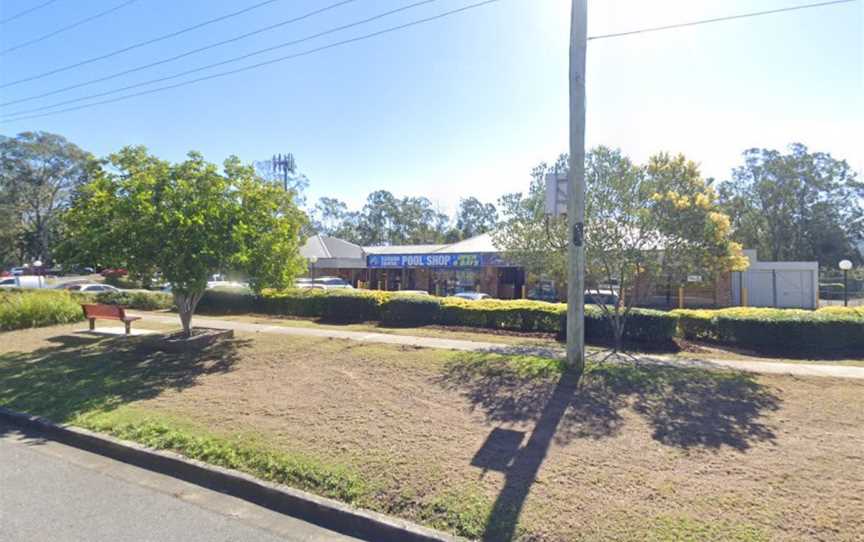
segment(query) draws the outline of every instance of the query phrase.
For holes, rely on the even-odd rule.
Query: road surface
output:
[[[4,542],[114,542],[118,541],[189,542],[321,542],[325,541],[346,542],[354,540],[319,527],[198,486],[42,438],[30,433],[24,434],[0,422],[0,539]]]

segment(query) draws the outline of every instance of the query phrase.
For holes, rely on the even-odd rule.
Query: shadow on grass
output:
[[[456,356],[438,380],[439,384],[462,393],[492,422],[500,424],[534,424],[525,445],[520,447],[523,436],[512,430],[494,429],[472,462],[475,466],[502,471],[505,475],[505,483],[488,518],[483,540],[510,540],[514,537],[521,510],[552,442],[564,445],[576,438],[601,439],[617,435],[624,421],[620,411],[628,407],[644,418],[652,430],[652,437],[663,444],[681,449],[718,449],[725,446],[742,452],[755,443],[775,440],[774,432],[761,420],[764,413],[778,409],[781,400],[749,375],[729,372],[714,372],[696,368],[625,364],[591,366],[580,384],[564,366],[563,361],[523,357],[505,357],[484,353],[464,353]]]
[[[68,422],[83,414],[112,410],[129,402],[151,398],[168,389],[181,389],[193,386],[201,375],[229,372],[238,359],[239,352],[248,341],[238,340],[221,341],[201,350],[178,353],[170,353],[160,350],[161,337],[157,335],[134,337],[97,337],[82,335],[61,335],[47,340],[54,345],[27,352],[13,352],[0,355],[0,405],[15,410],[46,417],[58,423]]]

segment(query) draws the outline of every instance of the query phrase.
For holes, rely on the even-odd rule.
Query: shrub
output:
[[[81,307],[69,293],[61,291],[27,291],[23,292],[0,294],[0,330],[6,331],[10,330],[70,323],[83,320],[83,313]]]
[[[422,296],[395,296],[385,302],[381,309],[381,320],[385,325],[396,326],[426,325],[438,323],[441,309],[441,302],[434,298]]]
[[[197,308],[197,312],[201,313],[222,314],[237,314],[257,312],[262,312],[259,307],[258,299],[252,293],[245,290],[206,290],[201,299]]]
[[[530,332],[558,332],[560,315],[566,312],[566,305],[526,300],[490,300],[470,301],[457,298],[445,298],[441,303],[441,323],[448,325],[486,328]]]
[[[316,317],[334,321],[364,321],[379,320],[381,316],[381,307],[390,297],[390,293],[377,291],[359,290],[286,289],[281,291],[267,290],[263,292],[258,306],[260,311],[269,314],[308,317]]]
[[[679,329],[682,336],[689,339],[700,339],[761,350],[775,351],[858,350],[864,349],[864,315],[857,309],[830,308],[811,311],[792,309],[750,308],[731,308],[711,311],[673,311],[679,315]]]
[[[95,296],[95,302],[103,304],[116,305],[138,310],[156,310],[169,309],[173,307],[173,297],[169,294],[161,292],[134,291],[130,292],[104,292],[100,293]]]
[[[671,313],[648,309],[632,308],[628,316],[624,330],[624,340],[628,342],[655,343],[668,343],[675,337],[677,329],[677,316]],[[585,336],[586,342],[603,343],[610,341],[613,337],[612,325],[600,307],[588,303],[585,307]],[[560,317],[560,330],[559,338],[566,339],[566,311]]]

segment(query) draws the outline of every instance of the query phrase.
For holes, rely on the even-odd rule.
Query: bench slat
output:
[[[125,312],[123,308],[115,305],[93,304],[84,304],[82,307],[86,318],[90,319],[92,318],[118,320],[124,320],[126,317]]]

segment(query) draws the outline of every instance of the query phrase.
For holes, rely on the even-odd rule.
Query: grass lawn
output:
[[[580,390],[553,360],[406,348],[335,340],[238,333],[236,339],[195,354],[167,354],[158,349],[158,337],[100,337],[71,333],[81,324],[4,333],[0,346],[0,405],[103,431],[339,499],[475,538],[536,541],[595,540],[859,540],[864,528],[864,382],[850,380],[751,375],[665,367],[593,366]]]

